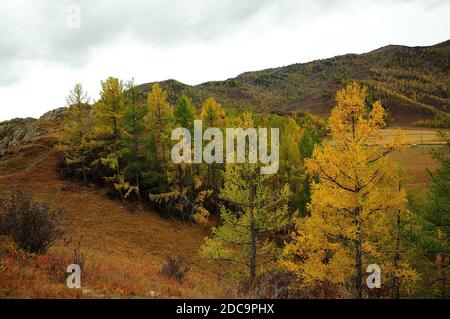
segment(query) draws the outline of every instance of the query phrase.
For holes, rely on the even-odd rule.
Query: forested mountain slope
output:
[[[397,124],[409,124],[419,119],[432,118],[436,113],[449,111],[449,100],[450,40],[433,46],[425,47],[411,47],[390,45],[365,54],[349,54],[302,64],[296,64],[253,72],[247,72],[229,80],[209,82],[194,86],[186,85],[175,80],[162,81],[163,87],[168,91],[171,102],[175,103],[179,94],[186,94],[198,104],[211,95],[225,106],[242,108],[251,107],[260,112],[268,111],[278,113],[307,111],[326,116],[334,105],[334,97],[337,90],[343,87],[344,83],[350,80],[357,80],[368,86],[372,99],[381,99]],[[146,96],[152,84],[151,83],[140,85],[142,99]]]

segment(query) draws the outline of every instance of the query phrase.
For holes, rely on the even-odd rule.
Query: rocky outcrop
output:
[[[32,118],[16,118],[8,121],[0,122],[0,159],[5,156],[6,156],[8,147],[24,144],[39,136],[46,134],[41,124],[51,122],[57,122],[61,121],[67,108],[59,108],[48,112],[43,115],[38,119]]]
[[[44,114],[38,119],[40,120],[55,121],[62,120],[67,109],[66,107],[61,107],[56,109],[55,109]]]
[[[39,128],[39,124],[38,120],[31,118],[17,118],[9,121],[5,121],[0,123],[0,157],[4,156],[8,147],[17,145],[28,141],[34,137],[38,136],[42,133]]]

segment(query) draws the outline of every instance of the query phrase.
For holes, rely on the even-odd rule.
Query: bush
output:
[[[0,260],[8,258],[14,257],[18,259],[23,259],[26,255],[26,253],[19,249],[18,248],[16,243],[8,236],[0,236]],[[2,268],[0,263],[0,265],[0,271]]]
[[[292,272],[283,270],[278,270],[274,269],[263,273],[256,277],[252,285],[249,281],[240,282],[237,289],[237,293],[239,297],[263,299],[286,299],[297,298],[299,297],[291,287],[295,281],[295,276]]]
[[[21,249],[31,253],[44,254],[52,244],[64,234],[65,229],[63,225],[63,220],[64,214],[61,209],[51,210],[48,203],[39,203],[33,202],[31,195],[25,192],[17,191],[8,193],[0,199],[0,235],[9,236],[14,240]]]
[[[169,256],[164,264],[162,269],[161,271],[163,275],[168,277],[178,279],[176,280],[181,281],[183,280],[190,269],[185,263],[183,257],[179,256],[175,257]]]
[[[81,250],[81,245],[83,237],[81,237],[78,242],[78,243],[77,247],[73,250],[73,264],[75,264],[79,266],[82,272],[84,270],[85,266],[86,259],[87,255],[87,251],[82,252],[84,251]]]

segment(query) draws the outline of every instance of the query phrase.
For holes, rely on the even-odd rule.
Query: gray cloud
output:
[[[11,1],[10,3],[0,2],[0,67],[2,71],[0,75],[0,86],[20,78],[20,74],[27,62],[41,60],[62,63],[72,66],[81,66],[87,62],[92,49],[105,45],[126,33],[149,46],[172,46],[192,42],[204,42],[213,41],[235,31],[244,23],[268,5],[269,1],[253,0],[239,1],[230,0],[217,2],[207,1],[146,1],[142,0],[126,1],[95,1],[81,0],[70,2],[36,0],[38,1]],[[77,4],[81,10],[81,29],[71,29],[67,27],[68,14],[66,10],[69,4]]]
[[[17,1],[1,1],[0,8],[0,86],[11,85],[23,78],[34,64],[41,61],[63,64],[67,67],[79,67],[87,64],[93,50],[115,41],[123,35],[127,35],[150,47],[174,47],[185,44],[194,45],[200,43],[212,44],[234,33],[261,16],[265,17],[267,25],[300,24],[330,11],[355,5],[354,1],[322,0],[311,1],[295,0],[224,0],[220,1],[202,0],[171,0],[167,1],[143,0],[114,1],[110,0],[75,0],[71,1],[41,0],[30,1],[19,0]],[[77,4],[81,9],[81,29],[69,29],[66,24],[68,16],[66,9],[69,4]],[[412,1],[402,0],[406,2],[414,2],[425,8],[432,8],[448,3],[444,0],[422,0]]]

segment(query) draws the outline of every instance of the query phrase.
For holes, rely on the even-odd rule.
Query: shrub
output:
[[[64,213],[61,209],[51,210],[48,203],[38,203],[33,201],[30,194],[22,191],[8,193],[0,199],[0,235],[10,236],[17,244],[22,249],[31,253],[44,254],[53,243],[64,234],[64,230],[63,219]]]
[[[184,258],[180,256],[176,256],[176,257],[169,256],[163,266],[161,271],[163,275],[168,277],[178,279],[176,280],[181,281],[183,280],[190,269],[185,263]]]
[[[293,273],[289,271],[273,269],[274,270],[269,270],[256,277],[252,285],[248,280],[239,283],[237,290],[237,296],[247,298],[270,299],[282,299],[299,298],[294,289],[291,289],[296,279]]]
[[[81,244],[83,237],[81,237],[78,242],[78,243],[77,247],[73,250],[73,263],[79,266],[82,271],[84,270],[87,255],[87,251],[84,251],[84,253],[81,249]]]
[[[17,259],[24,259],[26,255],[27,254],[18,248],[16,243],[8,236],[1,236],[0,234],[0,260],[13,257]],[[0,263],[0,265],[0,271],[2,268]]]

